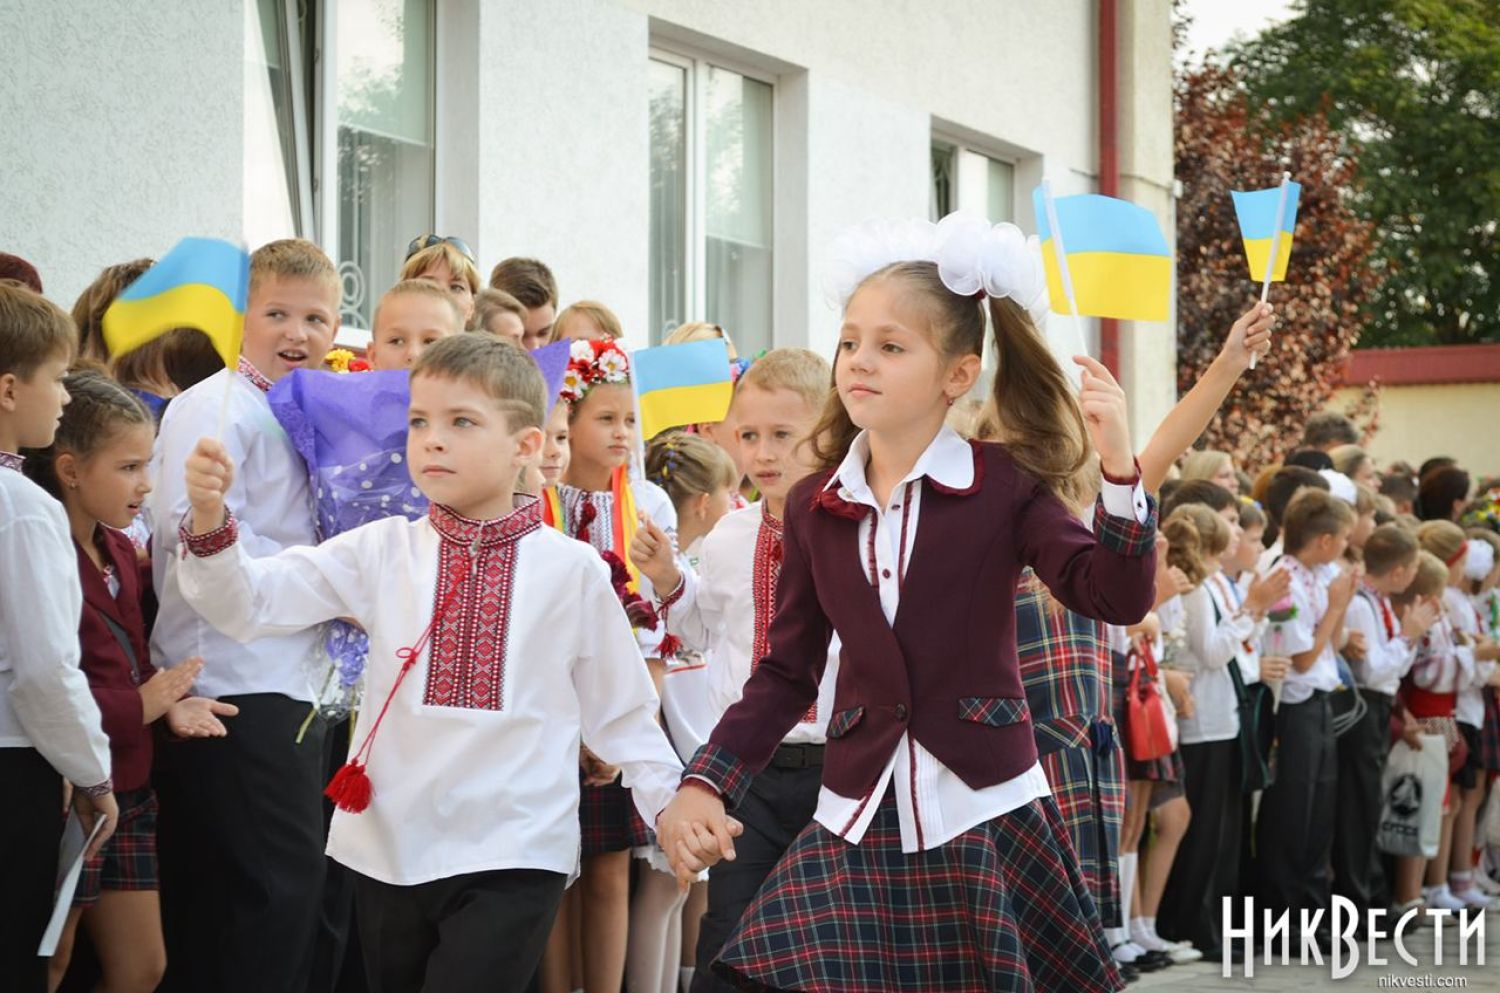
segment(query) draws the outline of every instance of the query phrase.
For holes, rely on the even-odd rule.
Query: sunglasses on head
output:
[[[455,237],[442,237],[435,234],[430,234],[412,239],[408,246],[406,254],[407,259],[427,248],[444,243],[451,245],[458,250],[472,263],[477,264],[476,256],[471,248],[462,239]]]

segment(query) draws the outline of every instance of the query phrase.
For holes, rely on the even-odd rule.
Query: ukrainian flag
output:
[[[1059,263],[1056,244],[1062,243],[1080,315],[1143,321],[1164,321],[1169,319],[1174,261],[1157,219],[1150,211],[1127,201],[1095,194],[1076,195],[1052,200],[1061,237],[1054,237],[1041,186],[1033,194],[1052,311],[1061,314],[1071,313]]]
[[[238,363],[248,294],[249,256],[242,246],[214,239],[190,237],[182,240],[115,299],[102,318],[104,339],[111,357],[128,352],[175,328],[194,327],[205,333],[228,368]]]
[[[727,414],[733,392],[731,369],[726,342],[722,337],[700,341],[637,350],[630,358],[639,399],[642,437],[646,440],[667,429],[688,424],[722,421]]]
[[[1299,183],[1288,181],[1286,185],[1286,202],[1281,218],[1277,216],[1281,193],[1281,186],[1249,192],[1230,191],[1238,220],[1252,280],[1262,282],[1266,281],[1266,269],[1274,235],[1278,228],[1281,232],[1274,269],[1271,276],[1271,281],[1283,281],[1287,273],[1301,188]]]

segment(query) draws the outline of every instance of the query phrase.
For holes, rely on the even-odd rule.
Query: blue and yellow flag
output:
[[[249,257],[244,248],[221,240],[191,237],[182,240],[116,298],[104,315],[102,324],[105,343],[112,357],[128,352],[175,328],[194,327],[206,334],[227,366],[233,369],[238,362],[248,293]]]
[[[1278,205],[1281,201],[1281,186],[1250,192],[1230,191],[1240,228],[1252,280],[1262,282],[1266,281],[1266,269],[1275,233],[1279,227],[1281,234],[1277,248],[1277,258],[1270,277],[1271,281],[1284,281],[1287,272],[1301,188],[1299,183],[1288,181],[1285,204],[1278,219]]]
[[[719,422],[727,415],[733,391],[730,363],[725,339],[714,339],[642,349],[632,353],[631,362],[639,398],[642,438],[648,440],[664,430],[688,424]]]
[[[1052,310],[1061,314],[1071,313],[1056,249],[1060,239],[1080,315],[1130,320],[1166,321],[1170,314],[1173,268],[1170,249],[1155,216],[1148,210],[1124,200],[1091,193],[1053,199],[1052,203],[1061,238],[1054,237],[1043,189],[1039,186],[1033,195]]]

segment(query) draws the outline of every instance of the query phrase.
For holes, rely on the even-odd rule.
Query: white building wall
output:
[[[555,269],[563,300],[602,299],[618,312],[633,342],[644,343],[647,318],[649,191],[647,58],[653,46],[753,69],[776,83],[775,332],[778,344],[805,344],[830,355],[838,321],[820,285],[823,249],[838,229],[873,216],[924,216],[928,211],[933,133],[1016,163],[1016,222],[1035,231],[1029,191],[1046,175],[1059,195],[1096,190],[1095,4],[1090,0],[871,4],[857,0],[722,2],[718,0],[438,0],[436,230],[467,238],[479,253],[482,275],[508,254],[539,256]],[[0,143],[11,182],[0,194],[0,247],[36,261],[54,298],[67,304],[103,264],[162,252],[184,233],[237,237],[241,229],[244,3],[52,4],[14,0],[0,6]],[[1171,236],[1171,132],[1169,0],[1121,3],[1121,194],[1155,210]],[[1142,439],[1175,398],[1172,327],[1125,325],[1121,335],[1122,370]],[[1097,322],[1085,321],[1085,339],[1092,348]]]
[[[66,309],[104,266],[144,256],[161,256],[186,233],[238,239],[242,220],[244,45],[243,0],[154,0],[147,4],[108,0],[86,3],[7,0],[0,2],[0,236],[0,249],[26,257],[39,268],[48,296]]]

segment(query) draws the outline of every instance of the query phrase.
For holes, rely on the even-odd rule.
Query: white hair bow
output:
[[[992,297],[1011,298],[1039,321],[1048,306],[1046,278],[1037,237],[1026,237],[1016,225],[1008,223],[992,225],[977,214],[956,211],[935,224],[924,220],[866,222],[837,235],[830,248],[824,287],[831,303],[842,308],[860,283],[875,271],[901,261],[924,261],[936,263],[941,281],[950,291],[962,296],[974,296],[982,291]]]

